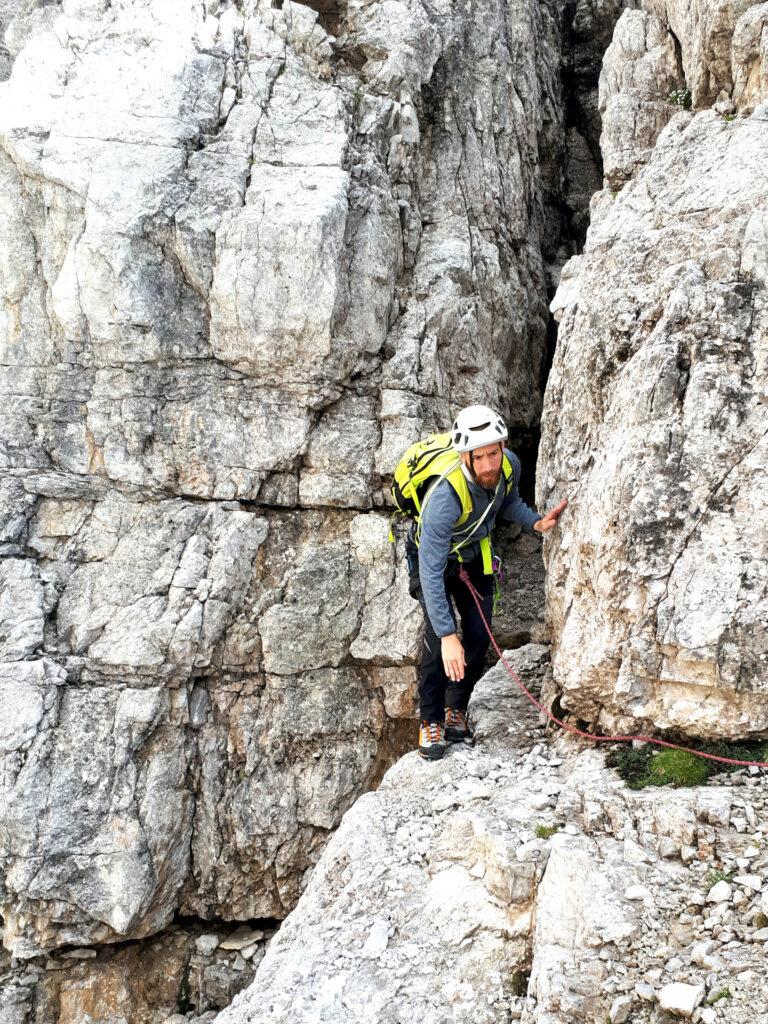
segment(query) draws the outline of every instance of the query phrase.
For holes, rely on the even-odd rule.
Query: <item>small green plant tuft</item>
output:
[[[727,872],[721,869],[714,869],[708,873],[704,880],[705,888],[707,892],[715,885],[721,881],[731,882],[734,877],[734,872],[732,871]]]
[[[723,121],[727,122],[731,122],[735,120],[736,118],[736,114],[724,114],[722,117]]]
[[[550,838],[559,831],[559,827],[555,825],[546,826],[546,825],[536,825],[535,832],[536,837],[542,839],[548,839]]]
[[[679,750],[665,750],[652,759],[649,769],[650,778],[658,785],[671,784],[677,786],[690,786],[703,784],[709,776],[709,771],[703,760],[692,754]]]
[[[671,104],[689,110],[692,104],[692,96],[690,90],[684,85],[674,89],[668,94],[667,101]]]
[[[729,987],[727,986],[719,990],[709,997],[707,1001],[709,1005],[713,1005],[720,1000],[732,998],[732,993]]]

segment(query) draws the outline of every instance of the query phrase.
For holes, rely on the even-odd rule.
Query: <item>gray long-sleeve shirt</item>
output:
[[[456,628],[445,589],[444,576],[451,548],[484,514],[490,502],[492,507],[468,544],[460,550],[462,558],[467,563],[479,553],[481,539],[490,534],[497,518],[518,523],[530,533],[534,523],[542,518],[521,499],[518,487],[521,474],[521,462],[515,454],[505,449],[514,471],[514,483],[506,496],[503,478],[495,492],[487,490],[468,478],[468,482],[473,508],[467,521],[456,531],[456,523],[461,514],[461,502],[452,485],[445,478],[435,485],[422,514],[419,547],[419,576],[429,619],[437,635],[441,637],[454,633]]]

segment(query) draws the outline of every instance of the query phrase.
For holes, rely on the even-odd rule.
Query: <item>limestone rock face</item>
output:
[[[254,2],[204,15],[200,6],[72,3],[49,29],[40,27],[17,57],[0,115],[0,192],[5,216],[3,346],[14,407],[4,439],[26,466],[48,466],[200,498],[244,498],[280,504],[371,506],[378,472],[390,471],[403,442],[446,420],[454,407],[480,395],[503,404],[515,427],[530,428],[538,415],[547,318],[541,302],[542,248],[552,234],[542,202],[542,168],[557,143],[542,126],[556,123],[557,24],[547,8],[521,1],[507,14],[516,30],[504,45],[489,24],[477,37],[478,54],[492,37],[501,49],[479,67],[473,53],[455,49],[467,26],[447,9],[428,21],[420,6],[402,3],[401,17],[381,20],[350,6],[335,47],[310,8],[290,2],[279,10]],[[373,55],[355,75],[345,61],[351,52]],[[508,82],[509,47],[527,56]],[[501,365],[511,368],[512,392],[500,386]]]
[[[0,690],[10,714],[0,723],[2,903],[6,945],[25,958],[65,944],[122,941],[151,935],[178,914],[229,920],[284,916],[296,902],[328,836],[348,807],[412,741],[420,613],[408,594],[401,553],[388,544],[383,481],[408,443],[447,421],[457,406],[481,399],[501,406],[517,439],[529,444],[539,416],[547,334],[544,267],[560,245],[561,132],[559,4],[484,2],[478,6],[350,3],[333,12],[296,3],[103,0],[0,4],[8,47],[0,90],[0,466],[0,661]],[[510,619],[507,629],[521,639],[530,629]]]
[[[740,37],[744,31],[753,35],[756,24],[765,13],[765,3],[760,0],[641,0],[639,6],[662,21],[676,37],[680,50],[685,79],[695,107],[710,106],[722,93],[731,94],[734,84],[734,77],[746,54],[733,46],[737,30]],[[754,53],[747,58],[751,63],[758,54]],[[754,26],[747,31],[747,25]]]
[[[628,731],[640,724],[709,736],[765,734],[768,729],[768,639],[765,631],[768,533],[764,466],[768,441],[768,323],[764,145],[768,126],[762,106],[749,116],[721,116],[720,109],[676,114],[647,155],[652,135],[630,138],[615,165],[641,167],[618,195],[603,191],[592,202],[593,219],[584,255],[566,269],[563,289],[552,305],[562,317],[558,348],[549,382],[539,473],[539,500],[543,505],[567,495],[571,501],[559,542],[546,545],[548,609],[554,644],[553,669],[565,706],[605,727]],[[624,12],[613,47],[624,47],[628,32],[643,23],[650,50],[627,68],[630,95],[646,60],[649,82],[658,82],[659,61],[672,56],[657,24],[640,12]],[[715,88],[700,81],[699,102]],[[604,81],[616,71],[614,50]],[[711,5],[725,18],[725,4]],[[639,124],[631,106],[626,118]],[[698,28],[714,24],[707,15]],[[738,5],[728,5],[735,22]]]
[[[591,197],[602,185],[603,157],[599,148],[603,117],[599,105],[599,82],[604,56],[611,42],[615,25],[623,10],[637,6],[635,0],[566,0],[563,6],[564,38],[562,72],[566,102],[565,116],[567,162],[565,172],[565,196],[578,249],[582,248],[589,221],[589,208]]]
[[[0,0],[0,82],[6,80],[9,76],[13,59],[8,46],[5,40],[5,34],[11,21],[21,6],[21,0]]]
[[[606,183],[613,188],[620,188],[649,157],[658,136],[678,108],[669,101],[669,95],[682,86],[683,73],[674,36],[657,18],[638,9],[624,12],[618,23],[611,43],[606,52],[600,77],[599,106],[602,117],[602,133],[600,139]]]
[[[745,1024],[768,1013],[768,990],[758,964],[768,935],[760,907],[768,896],[768,855],[758,844],[767,794],[764,776],[719,777],[700,788],[630,791],[604,761],[604,753],[558,732],[547,736],[532,707],[499,664],[479,682],[469,708],[477,730],[475,747],[452,747],[442,761],[428,765],[411,752],[388,772],[377,792],[365,795],[351,808],[325,851],[304,895],[268,948],[251,985],[216,1019],[223,1024],[300,1024],[330,1020],[351,1024],[363,1018],[372,1024],[420,1019],[433,1024],[514,1021],[530,1024],[600,1024],[632,1020],[650,1024],[674,1000],[678,1010],[713,1001],[726,986],[732,994],[717,1019],[732,1024]],[[506,656],[527,687],[537,691],[548,675],[547,648],[530,644]],[[710,896],[713,863],[734,877],[726,898]]]
[[[768,97],[766,70],[768,59],[768,8],[765,3],[727,0],[712,4],[681,4],[648,0],[637,9],[626,10],[619,20],[611,44],[606,51],[600,78],[599,106],[602,117],[601,147],[607,186],[617,191],[648,159],[660,133],[680,107],[697,109],[714,105],[718,113],[729,117],[736,111],[749,113]]]
[[[419,606],[409,600],[396,625],[384,617],[406,588],[402,563],[396,572],[382,517],[285,512],[268,522],[258,513],[215,503],[131,500],[107,486],[69,485],[68,498],[53,497],[62,480],[44,477],[27,509],[23,532],[28,556],[3,561],[5,633],[0,685],[11,714],[0,731],[5,767],[5,798],[0,819],[5,864],[5,941],[23,956],[40,947],[144,936],[166,925],[177,908],[189,914],[250,918],[282,916],[296,900],[304,871],[345,809],[380,774],[384,745],[397,741],[397,722],[412,716],[414,644],[419,624]],[[349,663],[348,648],[362,644],[357,665]],[[391,626],[387,649],[377,638]]]
[[[761,3],[746,10],[736,23],[732,41],[733,100],[738,109],[750,111],[768,99],[768,4]]]

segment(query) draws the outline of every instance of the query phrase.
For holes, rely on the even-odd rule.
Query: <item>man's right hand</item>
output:
[[[451,681],[458,682],[463,679],[466,665],[463,647],[456,633],[441,638],[441,651],[445,673]]]

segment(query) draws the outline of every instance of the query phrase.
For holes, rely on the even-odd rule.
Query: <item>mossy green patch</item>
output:
[[[636,749],[626,746],[614,748],[606,757],[606,764],[615,769],[629,788],[637,790],[652,786],[672,785],[677,786],[703,785],[711,776],[737,770],[740,766],[705,759],[681,750],[666,749],[660,752],[650,743]],[[704,753],[733,760],[768,763],[768,741],[747,741],[739,743],[686,740],[684,744]]]
[[[650,779],[657,785],[671,784],[677,786],[687,786],[702,785],[707,779],[710,773],[704,760],[684,751],[667,749],[655,756],[650,763],[649,770]]]
[[[649,779],[649,773],[650,763],[654,755],[653,747],[646,745],[637,749],[628,746],[616,748],[609,753],[606,759],[607,766],[614,768],[630,789],[641,789],[653,784]]]

